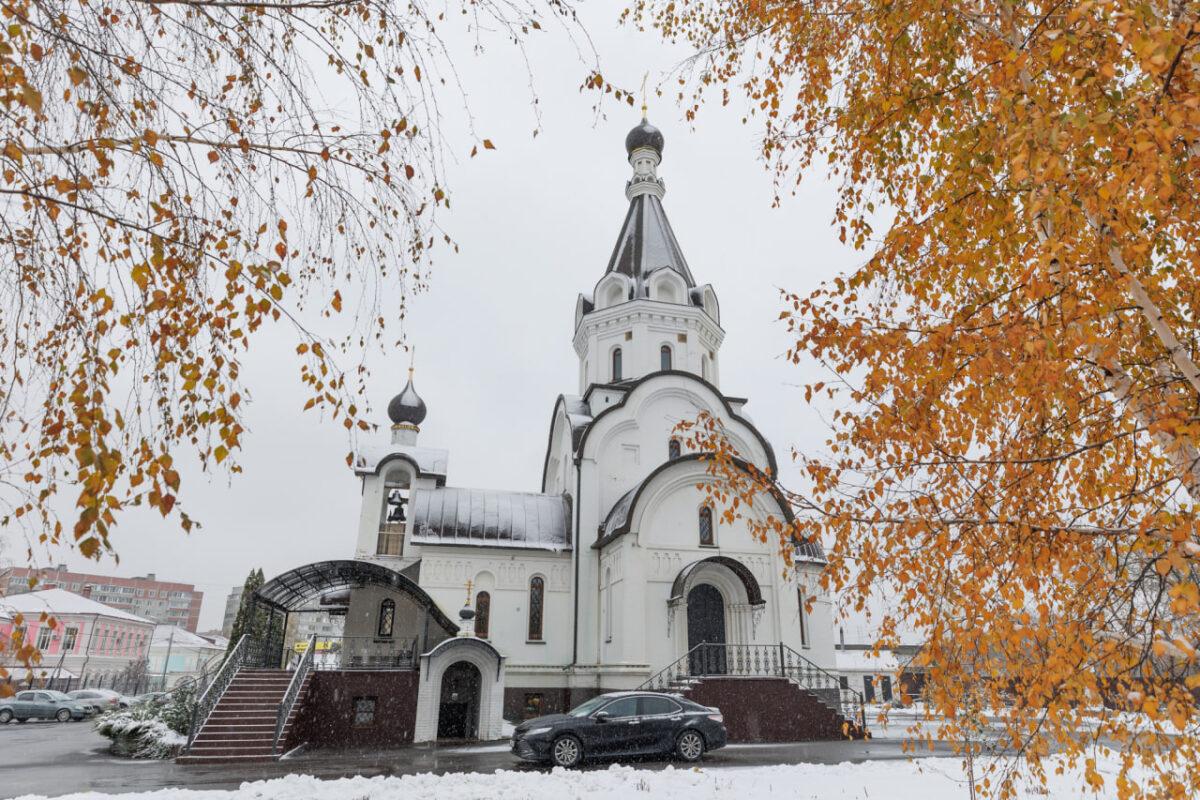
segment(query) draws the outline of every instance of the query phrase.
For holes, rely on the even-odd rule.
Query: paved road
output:
[[[504,744],[465,746],[420,746],[378,751],[311,751],[274,763],[233,766],[176,765],[172,762],[127,760],[107,754],[107,741],[94,732],[90,723],[33,723],[0,726],[0,799],[32,794],[54,796],[90,790],[114,793],[142,791],[167,787],[231,789],[246,781],[261,780],[295,772],[326,778],[407,774],[429,772],[490,772],[501,768],[540,769],[513,759]],[[769,745],[734,745],[705,756],[705,767],[760,766],[787,763],[833,763],[906,758],[898,740],[876,740],[867,742],[822,742]],[[672,762],[663,760],[638,761],[639,768],[660,769]],[[937,755],[949,755],[949,748],[942,748]],[[605,762],[587,768],[607,768]]]

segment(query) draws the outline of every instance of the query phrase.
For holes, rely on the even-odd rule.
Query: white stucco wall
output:
[[[491,648],[468,636],[449,640],[438,647],[429,655],[422,658],[414,737],[416,743],[437,739],[438,719],[443,675],[448,668],[459,661],[471,662],[479,671],[481,680],[478,716],[478,739],[491,740],[502,738],[503,702],[505,683],[504,659]]]

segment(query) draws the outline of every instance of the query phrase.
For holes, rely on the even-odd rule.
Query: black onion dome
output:
[[[388,406],[388,415],[393,424],[409,423],[417,426],[425,419],[427,412],[426,404],[414,390],[411,373],[408,382],[403,391],[392,399]]]
[[[637,148],[648,147],[654,150],[661,156],[664,145],[664,137],[660,130],[649,123],[644,116],[642,121],[627,134],[625,145],[628,155],[632,155]]]
[[[472,620],[476,616],[476,612],[468,605],[459,610],[459,618],[465,622]]]

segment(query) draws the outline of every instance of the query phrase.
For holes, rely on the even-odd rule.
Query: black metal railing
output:
[[[293,710],[304,682],[311,670],[316,649],[315,645],[316,635],[314,634],[309,637],[305,651],[293,672],[293,676],[278,709],[277,718],[272,748],[272,754],[277,756],[280,740],[286,723]]]
[[[261,657],[262,649],[258,642],[245,633],[237,643],[196,701],[192,711],[185,751],[190,749],[196,736],[240,668],[245,666],[248,658]]]
[[[639,686],[639,690],[662,691],[681,691],[694,681],[708,677],[781,677],[789,679],[808,691],[829,708],[841,714],[844,719],[856,723],[865,731],[865,704],[861,693],[844,686],[838,676],[822,668],[785,644],[741,644],[706,643],[697,645]]]
[[[364,636],[318,636],[310,637],[303,654],[313,651],[312,668],[320,671],[339,670],[416,670],[419,657],[417,638],[387,638]]]

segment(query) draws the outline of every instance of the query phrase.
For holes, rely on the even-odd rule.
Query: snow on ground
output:
[[[498,770],[492,774],[470,773],[323,780],[301,775],[243,784],[237,791],[170,789],[116,796],[97,793],[78,793],[58,800],[103,800],[112,796],[125,800],[389,800],[611,800],[643,797],[655,800],[747,800],[764,797],[773,800],[868,800],[872,798],[912,798],[922,800],[962,800],[968,796],[961,762],[950,758],[930,758],[913,761],[881,761],[827,765],[793,765],[741,768],[691,768],[670,766],[660,771],[615,765],[607,769],[586,771],[554,770],[550,772]],[[1078,772],[1050,776],[1048,788],[1027,786],[1018,796],[1023,800],[1093,798],[1106,800],[1116,797],[1111,768],[1107,772],[1108,791],[1097,795],[1085,790]],[[17,800],[33,800],[34,795]]]

